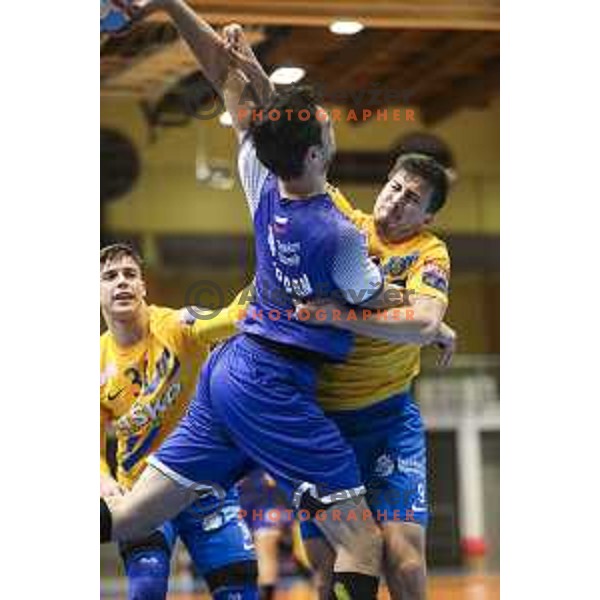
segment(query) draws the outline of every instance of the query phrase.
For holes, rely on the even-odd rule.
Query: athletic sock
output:
[[[378,586],[379,578],[359,573],[349,572],[335,572],[333,580],[333,588],[331,600],[376,600],[378,591]]]

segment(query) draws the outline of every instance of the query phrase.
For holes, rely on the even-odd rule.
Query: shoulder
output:
[[[110,342],[110,333],[107,329],[105,332],[100,335],[100,348],[103,349],[107,348]]]
[[[345,194],[338,188],[328,183],[326,185],[326,191],[336,209],[340,212],[357,227],[362,228],[366,226],[371,216],[356,208],[354,206]]]
[[[349,217],[338,209],[333,202],[322,212],[322,216],[319,220],[319,227],[315,229],[318,242],[324,246],[334,250],[341,247],[348,245],[362,244],[366,239],[364,234],[360,231]]]
[[[112,336],[108,330],[100,335],[100,363],[102,368],[103,364],[107,361],[111,351],[112,345]]]
[[[446,243],[442,239],[432,232],[427,230],[420,233],[416,242],[422,258],[426,260],[438,260],[449,263],[449,255]]]
[[[179,317],[180,311],[172,308],[153,305],[148,306],[150,325],[151,329],[155,328],[168,327],[179,322]]]

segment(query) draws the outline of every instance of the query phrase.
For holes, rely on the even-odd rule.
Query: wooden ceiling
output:
[[[355,109],[377,109],[387,104],[418,107],[426,124],[442,120],[461,108],[486,106],[499,92],[499,57],[500,47],[498,2],[490,0],[416,0],[412,2],[392,2],[383,0],[326,2],[319,0],[240,0],[233,2],[222,0],[191,0],[191,4],[215,26],[235,21],[245,26],[262,62],[270,69],[280,65],[302,66],[326,98],[337,97],[344,104]],[[105,96],[127,94],[155,104],[181,81],[197,70],[194,60],[170,23],[159,15],[149,21],[138,24],[124,35],[101,38],[101,93]],[[355,36],[337,36],[326,28],[335,18],[357,18],[367,27]],[[397,99],[386,103],[385,97]]]

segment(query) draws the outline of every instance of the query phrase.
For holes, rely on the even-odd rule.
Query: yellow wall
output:
[[[209,121],[195,121],[185,128],[161,128],[156,131],[157,139],[152,143],[142,112],[131,99],[102,99],[101,108],[101,122],[103,126],[120,129],[132,139],[141,153],[142,169],[140,180],[130,194],[108,205],[104,213],[104,226],[113,232],[170,233],[250,233],[250,223],[239,184],[231,191],[215,190],[195,180],[195,159],[199,137],[210,160],[225,161],[234,172],[236,144],[232,130],[220,126],[217,119]],[[461,175],[449,202],[438,218],[437,226],[448,232],[497,234],[499,229],[499,106],[497,101],[487,110],[461,111],[430,131],[440,134],[453,148]],[[335,125],[339,150],[387,150],[403,134],[421,127],[419,123],[373,121],[358,126],[344,123]],[[378,191],[378,185],[368,186],[347,186],[343,189],[362,209],[369,210]]]
[[[249,234],[251,224],[237,180],[233,191],[218,191],[198,183],[195,178],[195,158],[200,135],[210,159],[226,161],[234,170],[236,146],[232,130],[221,127],[217,120],[192,123],[189,127],[157,130],[157,141],[152,142],[141,111],[130,99],[102,101],[102,125],[122,129],[140,149],[143,164],[141,178],[131,194],[107,206],[104,215],[104,227],[113,232],[145,234],[147,239],[156,233],[198,233]],[[461,175],[448,204],[438,218],[437,227],[450,233],[499,233],[499,106],[496,101],[488,110],[462,111],[432,130],[442,136],[453,148]],[[495,274],[461,274],[453,273],[449,321],[459,332],[459,352],[499,353],[499,276]],[[247,283],[249,264],[235,269],[218,272],[149,273],[150,298],[156,303],[174,306],[185,305],[185,291],[195,281],[208,278],[222,286],[226,300],[232,299],[234,292]],[[340,150],[388,150],[401,135],[421,127],[375,121],[358,127],[342,124],[335,126]],[[378,186],[345,186],[344,190],[363,210],[369,210],[378,191]]]

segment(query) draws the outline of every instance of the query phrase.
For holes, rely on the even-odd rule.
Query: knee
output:
[[[146,538],[133,542],[120,544],[120,553],[125,566],[129,586],[128,600],[165,600],[167,592],[170,564],[170,548],[164,535],[158,530]]]
[[[425,569],[425,564],[423,560],[419,558],[409,558],[399,563],[398,568],[398,573],[403,580],[408,581],[420,580],[423,577]]]
[[[424,558],[421,557],[413,548],[406,552],[391,552],[386,548],[385,570],[387,577],[402,581],[407,587],[411,589],[418,586],[420,582],[424,580],[426,567]]]

